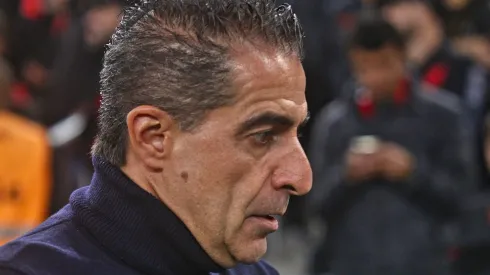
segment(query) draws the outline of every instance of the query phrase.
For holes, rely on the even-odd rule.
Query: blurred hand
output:
[[[413,170],[415,165],[413,156],[405,149],[397,144],[391,143],[383,143],[380,148],[377,154],[377,159],[376,161],[382,175],[388,180],[397,181],[405,179],[411,174]]]
[[[471,58],[476,62],[490,69],[490,41],[484,37],[476,36],[470,36],[466,37],[463,37],[453,40],[453,45],[456,50],[461,54]]]
[[[118,25],[120,21],[121,12],[121,8],[117,5],[107,5],[101,7],[95,8],[87,12],[85,16],[84,24],[85,30],[85,41],[88,45],[93,46],[99,46],[104,44],[108,42],[111,36],[115,29]]]
[[[349,152],[346,157],[347,173],[347,180],[354,182],[360,182],[371,179],[376,175],[378,171],[376,164],[376,154],[361,154],[353,152]]]

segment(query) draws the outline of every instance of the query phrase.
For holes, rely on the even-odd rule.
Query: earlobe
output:
[[[128,150],[137,157],[139,161],[152,170],[159,170],[163,169],[162,164],[165,157],[167,157],[171,150],[171,128],[173,121],[171,117],[165,112],[153,106],[138,106],[127,114],[127,123],[129,139]]]

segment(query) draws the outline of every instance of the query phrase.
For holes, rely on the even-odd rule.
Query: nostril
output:
[[[290,191],[297,192],[296,188],[294,186],[290,185],[285,185],[283,188]]]

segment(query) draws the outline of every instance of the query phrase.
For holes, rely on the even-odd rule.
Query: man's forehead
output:
[[[231,58],[233,70],[237,71],[237,73],[243,72],[260,74],[261,73],[275,73],[280,71],[285,72],[289,70],[293,66],[302,66],[299,58],[295,55],[287,54],[276,49],[264,47],[259,49],[253,46],[243,46],[237,49],[235,47],[232,53]]]
[[[278,51],[268,50],[264,51],[254,49],[244,50],[232,57],[232,83],[237,93],[237,101],[244,97],[255,96],[270,97],[271,99],[283,97],[292,100],[298,104],[302,104],[305,100],[304,96],[305,88],[305,77],[303,68],[300,60],[297,56],[291,55],[287,55]],[[255,94],[256,91],[262,91],[262,94]]]

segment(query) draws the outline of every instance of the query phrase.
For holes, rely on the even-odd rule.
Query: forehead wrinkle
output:
[[[292,66],[302,66],[298,59],[297,64],[291,59],[284,57],[279,54],[273,57],[260,53],[256,55],[247,55],[252,58],[245,57],[244,60],[234,60],[232,73],[234,77],[232,82],[234,87],[238,88],[236,92],[236,101],[242,100],[250,96],[254,96],[256,92],[260,92],[264,95],[263,99],[267,99],[267,95],[272,98],[277,98],[277,92],[268,93],[269,90],[277,90],[282,89],[285,95],[293,92],[303,95],[296,103],[301,104],[304,102],[304,81],[297,78],[304,77],[303,70]],[[292,72],[297,70],[302,74],[298,75]]]

